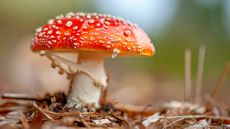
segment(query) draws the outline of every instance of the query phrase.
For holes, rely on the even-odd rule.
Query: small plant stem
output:
[[[184,88],[185,92],[184,92],[185,94],[185,101],[186,101],[190,102],[191,100],[191,49],[187,48],[185,51],[185,90]]]
[[[211,92],[211,95],[214,99],[217,95],[217,93],[218,93],[221,86],[222,84],[223,86],[224,81],[228,74],[230,70],[230,62],[228,62],[227,64],[226,62],[224,69],[218,79],[216,83],[213,87],[213,88]]]
[[[199,55],[198,64],[197,77],[195,91],[195,103],[200,104],[201,104],[202,98],[201,100],[202,88],[203,73],[203,69],[205,57],[205,47],[203,46],[201,46],[199,50]]]

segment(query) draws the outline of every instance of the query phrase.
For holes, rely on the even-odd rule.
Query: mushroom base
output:
[[[68,98],[67,107],[72,107],[81,108],[90,106],[91,107],[99,108],[100,104],[99,103],[101,95],[101,91],[102,89],[107,87],[107,78],[106,73],[104,67],[103,55],[99,54],[92,54],[80,52],[78,58],[77,64],[80,69],[82,69],[82,71],[76,73],[71,83],[71,86],[70,93]]]

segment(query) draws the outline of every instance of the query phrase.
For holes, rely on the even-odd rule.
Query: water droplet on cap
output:
[[[131,31],[127,30],[126,31],[125,29],[124,34],[127,38],[131,33]]]
[[[113,59],[117,57],[120,53],[120,50],[116,48],[114,50],[113,48],[112,59]]]
[[[40,52],[41,57],[42,56],[46,55],[46,51],[42,50]]]

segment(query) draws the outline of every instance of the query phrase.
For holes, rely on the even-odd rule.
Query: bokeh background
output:
[[[39,0],[35,1],[31,0],[0,0],[0,92],[14,92],[36,94],[42,95],[46,92],[52,93],[59,90],[67,91],[69,81],[63,76],[57,74],[56,70],[51,69],[49,61],[45,58],[40,57],[38,53],[32,53],[30,50],[30,43],[36,28],[46,23],[48,19],[53,18],[57,15],[72,12],[94,12],[110,14],[123,17],[125,19],[138,24],[149,34],[156,48],[157,52],[154,57],[135,57],[110,59],[106,59],[106,67],[110,77],[108,97],[119,101],[123,103],[134,104],[144,104],[159,103],[172,100],[184,100],[184,52],[185,48],[191,48],[192,52],[192,72],[193,86],[195,85],[197,68],[199,46],[204,45],[206,48],[206,52],[204,68],[203,91],[208,94],[223,69],[226,62],[230,61],[230,0],[146,0],[52,0]],[[230,90],[230,76],[228,76],[218,96],[219,101],[230,104],[229,96]],[[75,55],[66,55],[73,59]]]

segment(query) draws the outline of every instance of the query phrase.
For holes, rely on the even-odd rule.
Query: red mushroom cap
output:
[[[122,19],[107,15],[102,15],[94,13],[93,14],[77,13],[68,13],[65,17],[61,15],[62,16],[57,16],[55,20],[49,20],[48,24],[46,24],[37,30],[33,39],[33,42],[31,47],[33,51],[45,50],[68,51],[95,51],[114,52],[114,50],[121,54],[128,55],[144,55],[149,56],[154,55],[155,51],[154,47],[146,33],[140,28],[138,26],[131,23],[127,22]]]

